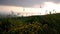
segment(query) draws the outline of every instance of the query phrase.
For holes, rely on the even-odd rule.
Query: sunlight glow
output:
[[[44,9],[52,12],[52,10],[54,10],[58,12],[60,12],[59,8],[60,10],[60,4],[56,4],[52,2],[45,2],[44,5],[45,3]]]

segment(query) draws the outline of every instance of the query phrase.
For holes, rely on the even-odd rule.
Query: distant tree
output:
[[[55,9],[54,8],[53,12],[56,13]]]
[[[23,11],[25,11],[25,8],[23,8]]]
[[[15,15],[13,11],[11,11],[11,14],[13,17],[17,15],[16,14]]]
[[[11,12],[12,16],[14,13],[12,10]]]
[[[51,14],[51,10],[49,13]]]
[[[40,14],[41,16],[41,13]]]
[[[17,13],[17,15],[20,15],[20,13]]]
[[[46,15],[47,13],[47,9],[45,13]]]
[[[42,8],[41,4],[40,7],[41,8]]]

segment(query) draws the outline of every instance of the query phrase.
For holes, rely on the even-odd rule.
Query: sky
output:
[[[16,13],[21,13],[25,15],[25,13],[28,14],[32,14],[36,15],[42,13],[40,14],[45,14],[46,10],[49,11],[46,13],[49,13],[50,10],[53,14],[53,10],[55,10],[58,14],[60,11],[60,0],[0,0],[0,14],[1,12],[4,13],[11,13],[11,11],[14,11]],[[22,10],[25,9],[25,11]],[[41,7],[41,8],[40,9],[40,7]]]

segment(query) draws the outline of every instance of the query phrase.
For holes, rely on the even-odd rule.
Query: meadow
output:
[[[55,14],[44,15],[38,16],[40,15],[26,17],[12,17],[0,18],[0,34],[60,34],[60,13]]]

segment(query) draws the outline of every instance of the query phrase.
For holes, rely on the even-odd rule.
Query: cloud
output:
[[[4,5],[15,6],[19,6],[28,7],[32,7],[32,6],[37,4],[38,5],[43,4],[45,2],[49,2],[60,3],[60,0],[0,0],[0,5]]]
[[[18,11],[16,12],[22,11],[23,8],[22,7],[10,6],[0,6],[0,13],[1,11],[10,12],[11,10],[14,11]]]

